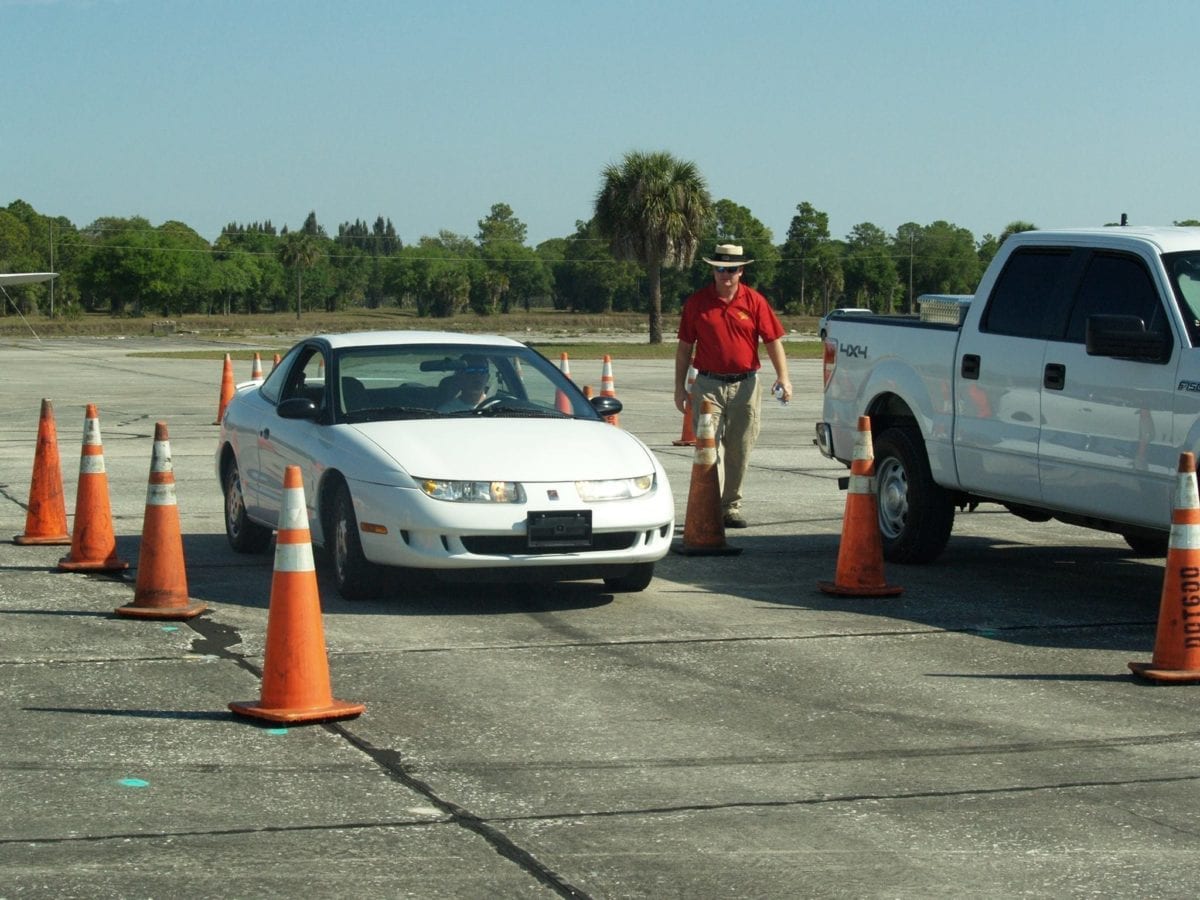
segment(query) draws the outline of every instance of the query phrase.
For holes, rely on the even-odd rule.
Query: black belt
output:
[[[754,371],[732,374],[723,374],[702,370],[698,370],[698,374],[706,377],[726,383],[735,383],[740,382],[756,374]]]

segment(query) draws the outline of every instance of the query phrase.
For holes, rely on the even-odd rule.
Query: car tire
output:
[[[248,516],[237,463],[235,459],[230,459],[224,470],[223,483],[225,528],[229,545],[235,552],[249,554],[260,553],[266,550],[272,540],[272,530],[252,521]]]
[[[951,494],[933,481],[929,463],[919,432],[909,428],[888,428],[874,440],[874,466],[883,555],[887,561],[895,563],[927,563],[936,559],[944,549],[951,533],[955,510]]]
[[[604,577],[604,584],[611,592],[634,593],[644,591],[652,581],[654,573],[654,563],[642,563],[632,567],[624,575]]]
[[[336,585],[340,595],[347,600],[369,599],[379,593],[381,582],[379,567],[367,560],[362,549],[357,520],[349,488],[344,483],[339,486],[335,495],[333,511],[333,531],[329,554],[333,567]]]
[[[1161,558],[1166,556],[1168,550],[1169,536],[1165,533],[1158,535],[1151,535],[1143,533],[1127,533],[1122,536],[1136,558]]]

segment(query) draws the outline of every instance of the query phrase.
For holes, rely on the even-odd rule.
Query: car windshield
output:
[[[419,418],[557,417],[600,418],[579,389],[552,363],[528,347],[438,344],[378,347],[355,347],[340,349],[336,355],[336,402],[339,420],[350,423]]]

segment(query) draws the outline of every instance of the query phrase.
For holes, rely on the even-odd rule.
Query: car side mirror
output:
[[[290,419],[315,419],[321,414],[318,406],[311,398],[297,397],[281,401],[277,407],[277,413],[281,418]]]
[[[611,396],[599,395],[589,399],[594,410],[603,417],[617,415],[623,410],[623,405],[618,398]]]
[[[1147,331],[1141,317],[1129,315],[1098,314],[1087,317],[1085,336],[1085,344],[1088,355],[1110,357],[1130,360],[1162,363],[1169,360],[1171,352],[1170,335]]]

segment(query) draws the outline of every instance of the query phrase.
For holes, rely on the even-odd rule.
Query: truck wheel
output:
[[[877,498],[884,559],[897,563],[927,563],[937,558],[945,547],[951,532],[955,511],[951,495],[933,481],[927,456],[919,433],[907,428],[885,429],[873,442]]]

